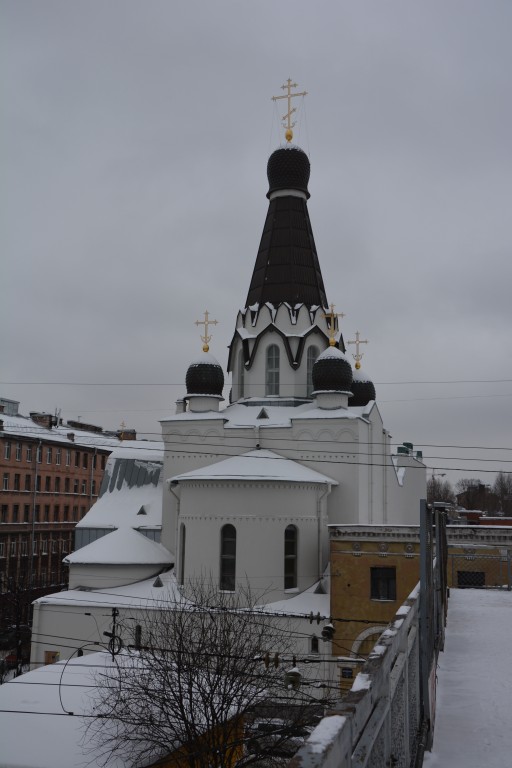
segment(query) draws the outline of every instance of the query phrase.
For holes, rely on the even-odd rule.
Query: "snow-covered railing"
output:
[[[415,757],[420,727],[419,621],[419,584],[398,611],[393,621],[381,635],[370,656],[355,680],[351,690],[336,707],[331,710],[315,729],[304,746],[293,759],[292,764],[304,768],[364,768],[383,768],[388,765],[397,768],[410,768]]]

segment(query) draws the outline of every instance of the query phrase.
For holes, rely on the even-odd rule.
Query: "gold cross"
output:
[[[356,354],[352,355],[355,361],[356,361],[355,366],[356,370],[361,368],[360,362],[363,356],[363,355],[359,350],[359,346],[364,343],[368,343],[368,340],[361,340],[359,337],[359,331],[356,331],[356,339],[347,341],[347,344],[356,344]]]
[[[208,325],[218,325],[218,320],[209,320],[209,314],[208,310],[205,310],[204,315],[204,320],[202,321],[196,320],[195,322],[196,326],[204,325],[204,335],[199,336],[203,342],[203,351],[208,353],[209,349],[208,342],[212,339],[211,335],[208,335]]]
[[[335,346],[336,342],[335,340],[336,324],[336,318],[341,317],[339,318],[345,317],[345,313],[335,313],[334,310],[335,305],[331,304],[329,313],[323,313],[322,317],[329,319],[329,332],[330,338],[329,342],[330,346]]]
[[[285,133],[285,137],[288,142],[292,142],[293,134],[292,128],[295,126],[295,122],[291,123],[291,117],[294,112],[296,112],[296,109],[291,107],[291,98],[308,95],[306,91],[295,93],[291,93],[291,89],[298,87],[298,83],[293,83],[289,77],[286,83],[280,87],[288,92],[284,95],[270,97],[275,101],[282,99],[287,99],[288,103],[288,112],[282,117],[283,125],[286,129]]]

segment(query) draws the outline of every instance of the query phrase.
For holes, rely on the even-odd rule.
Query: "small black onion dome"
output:
[[[313,365],[312,378],[314,391],[350,391],[353,378],[352,367],[342,351],[335,347],[328,347],[317,359]]]
[[[191,363],[186,374],[186,380],[187,394],[208,395],[215,395],[222,396],[222,392],[224,385],[224,375],[220,365],[214,356],[208,353],[203,353],[199,359]]]
[[[269,190],[266,197],[269,198],[272,192],[283,189],[292,189],[304,192],[309,200],[310,195],[307,188],[310,175],[310,163],[305,151],[294,145],[288,145],[279,148],[273,152],[268,161],[267,166],[267,175],[269,183]]]
[[[351,387],[352,397],[349,402],[349,406],[365,406],[371,401],[376,399],[376,392],[374,384],[364,372],[360,369],[353,372],[353,379]]]

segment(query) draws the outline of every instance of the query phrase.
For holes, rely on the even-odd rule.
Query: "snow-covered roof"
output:
[[[321,582],[317,582],[306,590],[288,599],[282,600],[267,604],[262,608],[265,612],[276,613],[294,616],[303,615],[308,617],[312,612],[315,617],[319,613],[321,617],[330,617],[330,595],[318,591],[320,586]]]
[[[148,538],[130,527],[125,527],[111,532],[65,557],[63,561],[67,564],[82,564],[95,565],[99,564],[118,565],[126,564],[131,565],[147,564],[152,565],[171,565],[174,561],[174,557],[163,545]]]
[[[35,422],[32,418],[20,415],[14,416],[2,413],[0,417],[3,422],[3,432],[11,437],[41,439],[64,444],[68,447],[76,446],[105,448],[106,450],[119,447],[144,450],[152,445],[149,441],[141,440],[129,440],[122,442],[114,435],[78,429],[74,426],[64,424],[48,428]],[[162,443],[154,443],[158,445],[163,451]],[[68,434],[73,434],[74,438],[70,439]]]
[[[34,602],[41,604],[73,607],[93,607],[97,605],[107,608],[120,607],[158,608],[162,602],[175,602],[183,600],[180,593],[173,570],[169,570],[158,574],[162,586],[155,586],[155,576],[132,584],[99,589],[74,589],[62,591],[40,598]]]
[[[91,705],[90,696],[98,673],[113,664],[111,655],[106,653],[95,653],[63,662],[46,665],[14,679],[0,686],[0,747],[2,768],[69,768],[73,766],[96,764],[92,752],[85,752],[84,741],[85,716],[90,710]],[[124,768],[125,762],[118,758],[109,763],[114,768]]]
[[[130,487],[127,483],[123,482],[121,488],[114,487],[103,494],[93,505],[81,521],[77,524],[77,528],[117,528],[128,527],[132,528],[151,527],[160,527],[162,522],[162,483]],[[140,514],[142,509],[145,514]]]
[[[256,450],[237,456],[228,458],[216,463],[172,477],[172,481],[203,480],[229,480],[252,481],[257,480],[302,483],[316,483],[338,485],[337,481],[269,450]]]

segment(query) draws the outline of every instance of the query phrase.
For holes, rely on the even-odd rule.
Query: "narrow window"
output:
[[[78,494],[79,492],[79,481],[78,479],[74,479],[73,484],[73,492],[74,494]]]
[[[28,523],[30,518],[30,505],[26,504],[24,506],[24,519],[23,521],[24,523]]]
[[[75,453],[75,466],[78,467],[80,466],[80,453],[81,452],[77,451]]]
[[[83,458],[82,464],[83,468],[87,469],[88,467],[88,455],[85,451],[82,458]]]
[[[280,353],[277,345],[273,344],[268,347],[266,351],[266,395],[279,395],[279,363]]]
[[[40,444],[37,449],[37,453],[36,458],[37,463],[41,463],[42,461],[42,447]]]
[[[54,488],[56,493],[60,493],[61,481],[60,475],[55,477]]]
[[[3,490],[9,490],[9,473],[4,473],[3,476]]]
[[[376,600],[396,600],[396,567],[371,567],[371,599]]]
[[[221,532],[221,551],[220,574],[220,589],[227,591],[235,591],[236,561],[236,530],[233,525],[227,524],[222,527]]]
[[[66,466],[70,466],[71,462],[71,451],[70,449],[66,449]]]
[[[60,447],[56,449],[56,454],[55,461],[56,465],[60,465],[61,463],[61,449]]]
[[[41,492],[41,475],[38,475],[36,478],[36,491],[37,493]]]
[[[11,444],[8,440],[4,444],[4,458],[6,459],[10,459],[11,453]]]
[[[51,490],[51,476],[46,476],[45,479],[45,492],[50,492]]]
[[[51,447],[47,447],[47,455],[46,462],[47,464],[51,464],[52,462],[52,449]]]
[[[82,480],[81,492],[83,496],[87,494],[87,482],[86,480]]]
[[[21,461],[22,457],[22,445],[21,443],[17,443],[16,448],[16,461]]]
[[[19,504],[13,504],[12,513],[12,520],[13,524],[18,522],[19,510]]]
[[[64,491],[65,493],[69,493],[70,491],[70,478],[68,477],[66,477],[64,481]]]
[[[25,491],[28,491],[28,493],[31,489],[31,475],[27,474],[26,476],[25,474]]]
[[[26,461],[28,462],[32,462],[32,445],[31,447],[30,445],[26,447]]]
[[[238,368],[239,390],[239,398],[243,398],[245,395],[245,370],[244,355],[243,350],[240,350],[238,357]]]
[[[293,525],[289,525],[285,530],[284,555],[284,586],[285,590],[290,589],[295,589],[297,586],[297,528]]]
[[[185,562],[185,556],[186,534],[186,528],[184,524],[181,524],[180,531],[180,569],[179,574],[180,584],[184,584]]]
[[[20,474],[15,474],[14,477],[14,489],[15,491],[19,491],[20,489]]]
[[[308,397],[312,394],[313,390],[313,366],[315,362],[319,355],[319,351],[318,347],[314,346],[310,346],[307,351],[307,395]]]
[[[319,652],[319,639],[317,636],[313,635],[310,640],[310,653],[314,654],[318,654]]]

